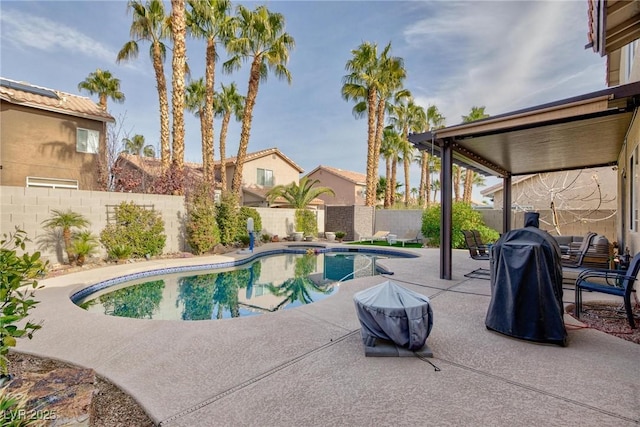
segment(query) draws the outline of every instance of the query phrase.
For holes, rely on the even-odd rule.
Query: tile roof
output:
[[[340,169],[327,166],[320,165],[308,174],[306,175],[308,176],[320,170],[324,170],[335,175],[352,182],[357,184],[366,185],[366,175],[361,173],[350,171]]]
[[[246,154],[245,162],[253,160],[270,155],[271,154],[275,154],[281,157],[293,167],[301,173],[305,171],[292,160],[281,152],[280,153],[279,149],[274,147]],[[237,159],[236,155],[233,157],[228,157],[225,159],[225,163],[227,166],[236,164]],[[219,165],[221,161],[216,161],[215,164]]]
[[[53,112],[100,121],[105,122],[112,122],[116,120],[108,113],[100,108],[100,106],[90,99],[86,97],[70,94],[59,91],[12,80],[0,76],[0,100],[10,103]]]

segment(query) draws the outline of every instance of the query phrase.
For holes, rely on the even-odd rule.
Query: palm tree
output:
[[[120,80],[114,77],[110,71],[106,70],[102,70],[98,68],[95,72],[90,73],[86,79],[78,84],[78,90],[86,90],[90,95],[99,95],[99,105],[103,111],[107,111],[107,99],[110,98],[114,101],[119,103],[123,103],[125,99],[125,95],[120,90]]]
[[[430,189],[431,172],[430,167],[431,163],[430,155],[427,150],[422,150],[422,157],[420,162],[421,166],[421,173],[419,193],[419,205],[424,208],[430,206],[430,194],[429,187]],[[427,121],[429,130],[438,129],[444,126],[445,119],[435,105],[431,105],[427,108],[426,113]]]
[[[52,217],[42,222],[44,228],[52,230],[58,228],[62,228],[62,235],[68,262],[71,264],[74,258],[72,247],[72,228],[78,228],[87,227],[90,223],[83,215],[69,210],[65,212],[58,210],[52,210]]]
[[[400,152],[402,153],[405,179],[405,197],[404,202],[407,207],[409,204],[410,193],[408,190],[410,188],[410,166],[414,153],[414,148],[408,139],[409,132],[422,132],[427,126],[427,117],[423,108],[415,103],[412,98],[405,98],[389,108],[391,114],[390,121],[399,133],[401,138]]]
[[[220,146],[219,150],[220,152],[221,188],[223,193],[227,191],[226,170],[226,140],[229,122],[232,113],[238,121],[242,120],[243,111],[245,102],[245,97],[241,95],[237,92],[236,82],[232,82],[229,86],[221,85],[222,91],[216,93],[215,100],[215,115],[222,118],[222,122],[219,142]]]
[[[173,155],[172,160],[172,167],[175,179],[175,186],[174,193],[179,194],[183,194],[184,144],[184,131],[185,81],[186,59],[186,17],[185,0],[171,0],[172,9],[171,14],[171,31],[173,42],[172,75],[172,111],[173,115],[172,146]]]
[[[190,31],[195,37],[206,39],[204,95],[203,107],[199,114],[201,122],[202,136],[202,151],[205,181],[213,185],[214,179],[214,97],[215,75],[215,64],[217,59],[216,44],[220,42],[226,43],[233,33],[233,25],[235,21],[229,14],[231,7],[230,0],[188,0],[190,10],[187,15],[187,25]]]
[[[439,178],[432,181],[431,187],[433,190],[433,199],[436,200],[437,198],[437,194],[441,187]]]
[[[210,123],[207,122],[206,114],[205,114],[207,98],[205,83],[203,78],[196,80],[192,80],[186,88],[185,99],[185,106],[187,110],[191,112],[200,119],[201,136],[203,167],[203,173],[205,181],[209,184],[213,184],[213,141],[208,139],[211,135]]]
[[[301,178],[299,184],[294,182],[287,185],[277,185],[267,192],[267,198],[271,204],[277,197],[283,197],[291,205],[297,209],[303,209],[307,207],[313,199],[322,194],[328,194],[335,195],[334,191],[331,188],[322,186],[316,187],[315,185],[319,183],[319,180],[311,180],[306,176]]]
[[[462,200],[467,203],[471,203],[473,185],[476,180],[477,175],[474,171],[470,169],[466,169],[464,181],[464,187],[463,196]],[[490,116],[485,113],[485,106],[478,107],[473,105],[468,116],[462,116],[463,123],[467,123],[479,120]]]
[[[383,138],[380,151],[386,162],[385,171],[386,169],[384,184],[384,207],[388,208],[393,205],[392,200],[393,189],[395,184],[396,183],[392,180],[396,178],[393,174],[398,158],[398,154],[401,144],[400,137],[396,131],[390,126],[384,129],[383,134]],[[379,185],[384,182],[383,181],[379,181]]]
[[[170,36],[168,17],[166,17],[162,0],[149,0],[144,4],[138,0],[128,1],[128,10],[133,12],[133,21],[130,28],[130,35],[132,39],[123,46],[117,56],[116,62],[137,58],[139,49],[138,42],[143,41],[150,41],[150,55],[155,74],[158,94],[160,114],[160,138],[161,164],[164,171],[168,169],[171,159],[169,121],[169,109],[166,78],[164,71],[164,62],[166,58],[166,47],[163,40]]]
[[[367,176],[366,180],[367,194],[365,204],[374,207],[376,200],[377,169],[380,147],[383,136],[382,123],[379,118],[384,114],[386,98],[397,88],[404,77],[402,72],[403,68],[401,58],[389,57],[391,47],[389,43],[378,58],[377,45],[369,42],[364,42],[356,49],[351,51],[353,57],[347,61],[345,68],[350,73],[343,77],[342,96],[346,101],[355,100],[356,104],[353,110],[354,116],[358,118],[362,117],[366,111],[368,132],[367,143]]]
[[[135,155],[141,157],[155,157],[155,151],[152,145],[145,145],[145,139],[143,135],[137,134],[130,138],[124,138],[122,142],[123,142],[125,150],[124,151],[130,154]]]
[[[289,58],[289,51],[295,47],[294,37],[285,32],[285,20],[283,14],[270,12],[265,6],[258,6],[253,12],[240,4],[237,8],[238,35],[227,43],[227,51],[231,57],[224,65],[224,70],[230,72],[239,69],[242,61],[247,60],[251,61],[245,106],[243,114],[240,140],[234,174],[232,181],[232,192],[239,201],[241,190],[243,168],[249,142],[253,113],[259,88],[260,81],[266,79],[270,69],[278,78],[285,79],[290,85],[291,81],[290,71],[286,68]]]

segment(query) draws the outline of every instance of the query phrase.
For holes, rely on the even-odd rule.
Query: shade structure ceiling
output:
[[[603,166],[616,164],[636,107],[640,105],[640,83],[633,83],[540,106],[492,117],[471,123],[458,125],[420,134],[411,134],[408,139],[418,148],[438,154],[444,142],[451,142],[454,162],[484,175],[511,176]]]

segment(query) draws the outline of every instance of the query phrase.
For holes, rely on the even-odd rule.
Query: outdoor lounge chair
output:
[[[479,238],[479,233],[475,230],[462,230],[468,250],[472,259],[481,260],[489,260],[488,246],[482,243],[482,241],[477,239],[476,234]]]
[[[640,252],[633,258],[627,270],[586,269],[579,274],[575,286],[575,310],[576,318],[579,318],[582,310],[582,292],[583,290],[621,296],[623,297],[626,314],[630,327],[636,328],[633,314],[631,293],[634,292],[634,286],[640,267]]]
[[[403,247],[404,247],[405,243],[422,243],[422,239],[420,230],[410,229],[405,233],[403,237],[393,239],[397,242],[401,242]]]
[[[592,232],[588,232],[584,237],[578,248],[576,248],[571,245],[567,254],[562,255],[561,262],[563,267],[567,267],[576,268],[581,267],[585,256],[590,247],[592,242],[596,235],[596,233]]]
[[[375,241],[383,241],[387,239],[387,236],[391,233],[388,231],[379,231],[374,234],[375,235],[369,236],[362,236],[360,237],[360,241],[370,241],[371,244]]]

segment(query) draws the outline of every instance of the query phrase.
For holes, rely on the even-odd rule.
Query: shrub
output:
[[[240,207],[239,214],[239,226],[243,231],[246,235],[246,228],[247,220],[250,216],[254,221],[254,231],[258,232],[262,230],[262,224],[261,217],[259,213],[255,208],[248,207],[242,206],[244,207]]]
[[[49,230],[62,229],[62,237],[66,254],[67,254],[67,262],[71,265],[73,261],[72,242],[72,229],[75,228],[85,227],[89,225],[89,221],[82,215],[73,211],[69,210],[65,212],[58,210],[52,210],[51,217],[42,223],[44,228]]]
[[[315,213],[312,211],[304,209],[297,209],[295,212],[295,221],[296,231],[302,231],[305,236],[311,235],[316,236],[318,232],[317,227],[317,221]]]
[[[91,255],[96,252],[99,244],[96,237],[88,230],[83,230],[74,234],[72,239],[71,250],[72,255],[75,257],[75,261],[78,266],[82,266],[85,262],[86,256]]]
[[[124,202],[115,208],[115,224],[109,224],[102,231],[100,235],[100,240],[109,254],[113,253],[113,249],[117,246],[126,246],[131,248],[131,256],[141,258],[148,254],[153,255],[161,254],[166,242],[166,236],[164,233],[164,225],[160,213],[147,209],[132,202]]]
[[[0,424],[3,427],[41,427],[47,425],[47,422],[42,419],[47,411],[39,411],[35,410],[29,406],[29,400],[28,396],[24,394],[12,393],[5,386],[0,389],[0,415],[2,415],[2,421]]]
[[[216,217],[216,209],[214,200],[209,188],[205,185],[200,185],[187,198],[186,209],[187,209],[186,232],[186,239],[193,252],[198,255],[212,250],[220,241],[220,233]]]
[[[15,347],[17,338],[26,337],[31,339],[34,332],[42,327],[38,324],[34,324],[30,321],[23,322],[29,312],[38,302],[33,297],[36,289],[40,288],[36,279],[43,274],[48,263],[40,261],[40,251],[32,254],[24,253],[18,257],[17,250],[24,251],[25,244],[28,240],[24,231],[17,229],[14,233],[9,235],[5,234],[0,242],[0,299],[0,373],[6,375],[8,371],[6,355],[8,354],[10,347]]]
[[[120,260],[126,260],[131,256],[132,250],[128,245],[124,244],[119,244],[109,249],[107,254],[109,259]]]
[[[475,229],[479,230],[484,242],[489,243],[495,242],[499,237],[499,233],[485,225],[480,212],[473,210],[471,206],[467,203],[461,202],[454,202],[452,208],[452,248],[462,249],[466,247],[461,230]],[[440,233],[440,223],[441,209],[440,205],[436,205],[424,210],[422,218],[422,235],[429,239],[429,245],[439,245]]]
[[[261,238],[262,243],[267,243],[271,241],[272,240],[272,236],[270,234],[264,233],[265,234],[261,234],[260,240]]]
[[[230,194],[225,194],[222,198],[221,202],[217,209],[217,213],[216,218],[220,234],[220,240],[222,244],[227,245],[234,243],[238,234],[239,224],[239,210],[234,196]]]

